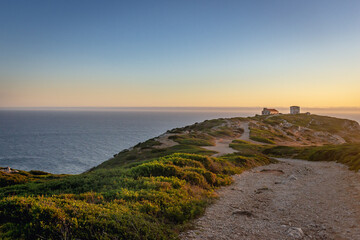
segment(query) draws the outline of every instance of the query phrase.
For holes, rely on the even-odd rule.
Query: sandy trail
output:
[[[215,142],[215,146],[203,146],[203,148],[214,151],[218,152],[217,153],[211,156],[218,157],[226,154],[230,154],[236,152],[237,152],[237,150],[230,148],[229,145],[234,139],[225,138],[227,139],[220,138],[222,139],[217,139]],[[244,131],[239,138],[235,138],[237,139],[247,141],[256,144],[261,144],[266,145],[265,143],[261,143],[254,141],[250,139],[250,133],[249,124],[248,122],[244,122],[242,123],[241,123],[240,127],[244,129]]]
[[[244,131],[240,138],[238,139],[242,140],[255,144],[268,145],[270,144],[258,142],[250,139],[250,135],[249,122],[242,122],[240,126],[240,127],[244,129]]]
[[[160,142],[160,145],[156,146],[153,147],[159,149],[167,148],[177,145],[178,145],[178,143],[168,138],[171,136],[173,136],[177,134],[173,134],[165,133],[161,135],[156,138],[156,140]]]
[[[203,146],[202,148],[208,149],[209,150],[216,151],[217,153],[212,155],[212,156],[217,157],[227,154],[233,153],[238,151],[237,150],[230,148],[229,145],[233,140],[234,139],[219,139],[215,141],[215,146]]]
[[[250,139],[250,134],[249,123],[247,122],[242,122],[240,126],[240,127],[244,129],[244,131],[240,138],[238,139],[250,142],[254,142]]]
[[[235,183],[218,191],[220,198],[206,210],[205,215],[195,221],[195,229],[181,234],[181,239],[360,239],[360,174],[348,170],[345,166],[332,162],[314,162],[286,159],[280,159],[280,163],[259,167],[235,176]]]

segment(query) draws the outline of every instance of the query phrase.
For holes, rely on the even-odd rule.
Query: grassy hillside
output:
[[[240,135],[243,131],[240,127],[230,124],[233,122],[228,119],[214,119],[212,120],[208,120],[181,128],[176,128],[168,131],[168,138],[176,143],[176,145],[169,147],[162,147],[158,137],[138,144],[132,148],[121,151],[112,158],[95,167],[90,170],[118,167],[125,167],[130,164],[130,166],[135,163],[153,159],[175,153],[191,153],[212,156],[215,152],[200,147],[203,146],[213,146],[216,138],[227,137],[234,138]],[[233,121],[238,121],[243,120],[242,118],[234,118]]]
[[[214,154],[215,152],[202,148],[196,145],[188,144],[179,144],[171,147],[165,148],[159,148],[155,147],[159,144],[148,143],[149,141],[153,142],[155,140],[149,140],[145,142],[140,144],[129,150],[124,150],[115,155],[112,159],[107,160],[98,166],[91,169],[91,171],[99,169],[111,169],[115,167],[126,167],[130,166],[130,167],[134,164],[148,160],[154,159],[159,157],[166,156],[173,153],[189,153],[205,155],[209,156]]]
[[[41,182],[61,178],[66,176],[68,175],[62,174],[53,174],[41,171],[28,171],[30,172],[19,170],[14,170],[13,172],[9,173],[1,171],[0,172],[0,187],[4,187],[12,185],[21,184],[34,181]]]
[[[230,138],[234,139],[240,136],[244,132],[240,124],[248,121],[250,129],[250,139],[262,143],[281,145],[301,146],[305,145],[309,146],[313,145],[338,144],[345,142],[353,143],[360,142],[360,127],[357,122],[349,120],[323,116],[302,114],[294,115],[288,115],[264,116],[259,116],[247,118],[215,119],[206,121],[181,128],[176,128],[168,131],[168,138],[178,144],[170,147],[162,147],[158,138],[151,139],[143,143],[140,143],[132,148],[118,153],[114,157],[94,168],[91,170],[109,168],[131,165],[135,163],[153,159],[175,153],[193,153],[211,156],[215,153],[200,146],[210,146],[214,144],[216,138]]]
[[[9,173],[0,173],[0,239],[176,239],[179,231],[187,227],[188,222],[202,214],[205,208],[216,195],[214,190],[218,187],[230,184],[232,180],[231,175],[241,172],[249,168],[274,162],[269,156],[293,157],[317,161],[336,161],[346,164],[353,170],[359,170],[360,166],[360,140],[360,126],[354,121],[311,115],[280,115],[268,117],[260,116],[249,118],[215,119],[168,131],[167,133],[120,152],[110,159],[82,174],[76,175],[54,175],[38,171]],[[202,146],[213,146],[218,139],[233,139],[229,146],[238,152],[217,158],[211,157],[215,152],[206,149]],[[244,131],[243,124],[250,124],[250,141],[237,140]]]
[[[324,116],[300,114],[295,115],[287,114],[282,115],[266,116],[258,116],[250,118],[251,119],[250,130],[251,130],[250,135],[253,140],[273,144],[275,143],[279,145],[317,145],[332,144],[355,143],[360,143],[360,125],[355,121]]]
[[[322,146],[300,147],[279,146],[275,147],[266,149],[262,152],[272,156],[282,157],[286,157],[309,160],[312,161],[335,161],[349,166],[349,170],[360,171],[360,144],[344,144],[342,145],[330,145]]]
[[[252,167],[270,163],[270,159],[264,156],[248,157],[234,154],[223,158],[216,158],[195,154],[176,153],[149,161],[143,162],[126,168],[102,169],[82,174],[44,182],[33,182],[0,188],[0,235],[5,239],[153,239],[163,239],[176,238],[176,234],[184,225],[187,221],[196,217],[203,213],[204,209],[211,199],[215,197],[214,188],[232,183],[231,175]]]
[[[341,135],[344,133],[350,134],[348,131],[356,130],[354,129],[360,130],[356,121],[325,116],[316,115],[312,114],[311,115],[301,114],[295,115],[287,114],[282,115],[278,115],[274,117],[264,119],[264,123],[268,124],[273,125],[279,124],[285,121],[294,125],[295,126],[307,127],[308,128],[319,131],[323,131]]]

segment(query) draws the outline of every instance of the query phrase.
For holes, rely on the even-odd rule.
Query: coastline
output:
[[[357,160],[348,157],[360,152],[360,125],[354,121],[315,115],[286,115],[225,118],[207,120],[184,127],[171,129],[167,133],[138,144],[131,148],[120,152],[110,159],[84,173],[76,175],[55,175],[37,171],[1,174],[0,201],[0,219],[8,219],[3,223],[11,228],[0,228],[0,233],[17,238],[10,229],[14,229],[33,238],[40,235],[45,238],[53,238],[57,236],[92,239],[112,238],[131,239],[162,239],[177,238],[179,233],[184,231],[192,221],[202,215],[211,203],[218,198],[216,191],[219,187],[233,184],[235,175],[257,167],[278,163],[273,157],[294,158],[301,158],[313,161],[337,161],[348,165],[351,170],[358,171],[360,167]],[[233,149],[233,153],[223,152],[215,152],[213,148],[220,139],[226,139],[226,150]],[[33,228],[29,229],[27,224],[32,224]]]

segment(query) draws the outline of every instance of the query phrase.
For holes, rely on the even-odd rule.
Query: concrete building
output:
[[[265,108],[262,110],[262,115],[272,115],[279,114],[279,111],[275,109],[271,109]]]
[[[290,114],[300,114],[300,107],[298,106],[291,106],[290,109]]]

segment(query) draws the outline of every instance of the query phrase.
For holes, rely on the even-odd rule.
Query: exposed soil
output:
[[[233,138],[220,138],[216,139],[215,144],[214,146],[204,146],[202,147],[208,150],[216,151],[217,153],[211,156],[218,157],[227,154],[228,154],[236,152],[238,151],[228,146],[235,139]],[[239,138],[235,138],[256,144],[263,144],[267,145],[267,144],[254,141],[250,139],[250,134],[249,123],[247,122],[241,122],[240,127],[244,129],[244,131]]]
[[[244,131],[240,138],[238,139],[242,140],[256,144],[264,144],[266,143],[261,143],[254,141],[250,139],[250,135],[249,122],[242,122],[240,126],[240,127],[245,130]]]
[[[256,168],[238,175],[234,176],[235,184],[218,190],[219,198],[215,203],[208,207],[203,217],[194,221],[195,229],[182,233],[180,237],[184,239],[360,239],[360,174],[348,170],[345,166],[332,162],[314,162],[286,159],[278,159],[282,162]]]
[[[229,147],[229,144],[234,140],[232,139],[225,139],[221,138],[223,139],[217,139],[215,142],[215,146],[205,146],[201,147],[203,148],[214,151],[219,152],[211,156],[218,157],[227,154],[233,153],[238,151],[234,149]]]
[[[161,135],[155,139],[161,143],[161,144],[157,146],[154,146],[154,148],[162,149],[164,148],[168,148],[179,144],[171,139],[169,139],[170,136],[177,135],[175,134],[170,134],[166,133]]]

